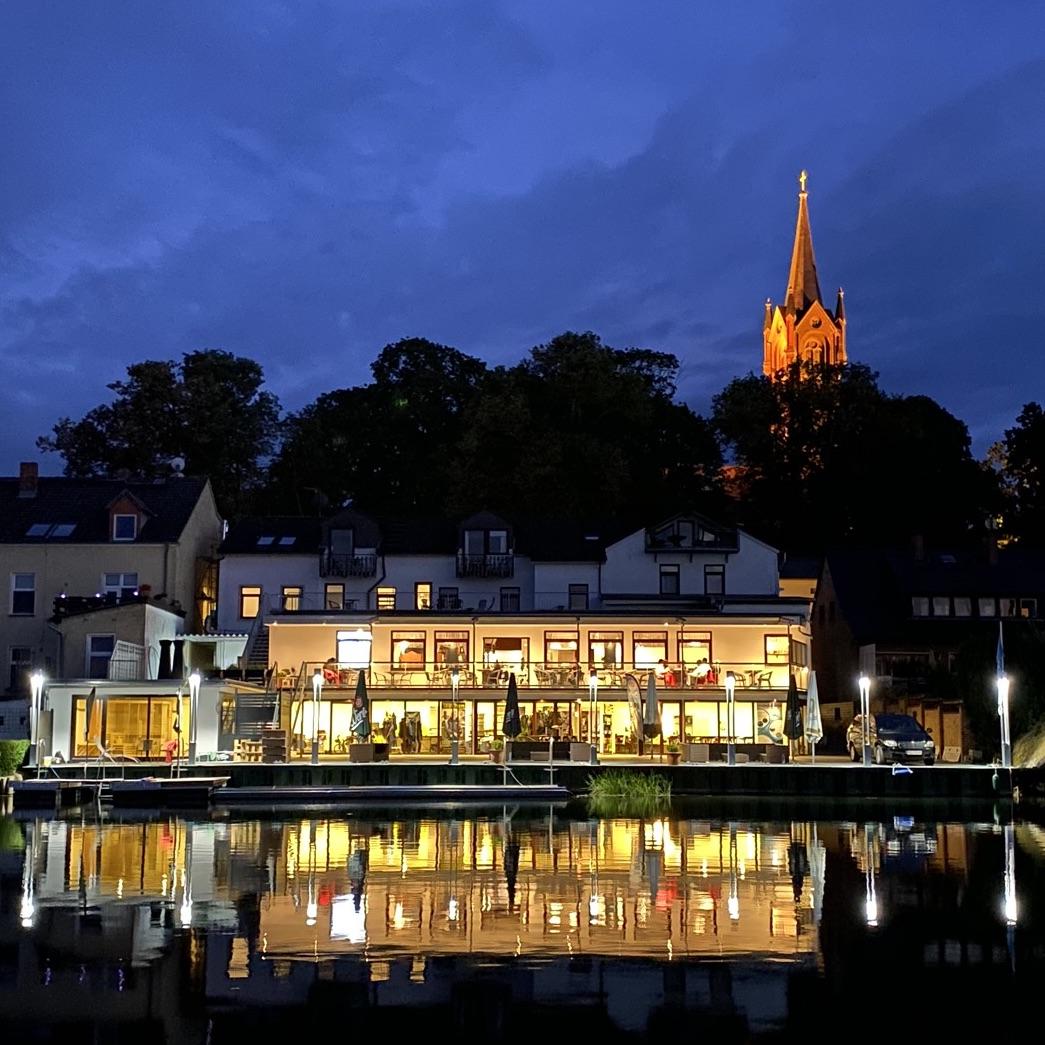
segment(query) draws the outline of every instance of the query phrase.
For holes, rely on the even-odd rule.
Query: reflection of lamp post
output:
[[[596,761],[597,746],[601,733],[596,724],[598,712],[598,671],[591,667],[588,678],[588,698],[589,702],[588,715],[588,741],[590,748],[590,758],[593,765]]]
[[[729,857],[730,875],[729,895],[727,901],[727,910],[730,920],[735,922],[739,920],[740,912],[738,889],[737,867],[738,863],[737,854],[737,839],[736,824],[730,823]]]
[[[1010,681],[1006,675],[1000,673],[996,681],[998,696],[998,712],[1000,723],[1001,745],[1001,763],[1004,768],[1011,768],[1011,744],[1009,722],[1009,697]]]
[[[319,765],[319,718],[321,695],[324,680],[321,668],[317,668],[314,673],[312,679],[313,700],[312,717],[311,761],[313,765]]]
[[[35,836],[35,825],[27,823],[26,830],[27,840],[23,868],[22,893],[20,908],[20,923],[23,929],[32,929],[35,911],[34,894]]]
[[[194,669],[188,679],[190,692],[189,752],[188,757],[190,765],[195,764],[197,752],[199,696],[202,678],[198,669]]]
[[[878,908],[875,885],[874,868],[874,858],[876,847],[874,843],[875,829],[875,824],[868,822],[865,826],[865,916],[868,927],[878,927]]]
[[[454,665],[450,672],[450,680],[453,708],[453,716],[451,720],[451,750],[450,765],[457,765],[459,761],[459,695],[460,671],[458,666]]]
[[[858,681],[861,705],[862,737],[862,761],[864,766],[869,766],[871,761],[870,738],[870,713],[869,702],[870,680],[866,674],[861,674]]]
[[[316,821],[310,822],[309,834],[307,895],[306,918],[306,925],[310,927],[315,926],[318,918],[318,906],[315,877],[316,873]]]
[[[727,764],[731,766],[735,765],[735,691],[736,679],[733,671],[727,671],[724,681],[727,705]]]
[[[1003,914],[1007,927],[1014,927],[1018,919],[1015,874],[1015,857],[1014,826],[1011,821],[1004,826],[1004,842],[1005,846],[1004,863],[1004,887]]]
[[[191,927],[192,917],[191,865],[192,855],[191,830],[186,836],[185,853],[185,862],[182,877],[182,884],[183,892],[180,910],[181,925],[186,928]]]
[[[38,757],[40,720],[42,709],[42,700],[45,680],[42,671],[36,669],[30,676],[31,699],[30,718],[30,729],[31,749],[29,755],[29,764],[40,766]]]

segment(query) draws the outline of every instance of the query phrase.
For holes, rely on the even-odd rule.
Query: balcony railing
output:
[[[320,553],[320,572],[323,577],[371,577],[376,575],[377,558],[376,554],[349,554],[324,551]]]
[[[514,573],[514,554],[467,554],[459,551],[457,558],[457,576],[462,577],[497,578],[513,577]]]
[[[597,668],[598,691],[625,691],[629,674],[637,680],[644,699],[651,671],[656,675],[658,695],[660,700],[696,699],[701,691],[721,697],[724,692],[726,672],[732,671],[736,681],[736,694],[746,700],[755,699],[760,692],[770,699],[782,699],[788,687],[790,670],[787,665],[724,662],[715,664],[709,673],[698,672],[695,664],[672,664],[660,672],[646,664],[624,664]],[[453,666],[427,662],[372,662],[363,669],[332,661],[304,664],[304,686],[299,689],[310,699],[312,692],[311,678],[318,669],[324,678],[324,690],[355,690],[360,670],[365,673],[369,690],[426,690],[451,691]],[[471,663],[458,665],[458,688],[462,691],[505,689],[511,673],[515,673],[517,685],[524,690],[567,690],[586,694],[589,687],[589,668],[578,664],[537,662],[521,664]],[[280,673],[279,686],[284,689],[299,688],[300,673],[288,670]],[[805,690],[807,668],[792,667],[799,690]]]

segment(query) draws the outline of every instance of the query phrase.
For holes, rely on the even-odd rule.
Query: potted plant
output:
[[[504,756],[504,741],[500,738],[495,738],[489,742],[489,748],[490,758],[492,762],[499,763],[503,762]]]
[[[665,748],[668,764],[673,765],[677,765],[679,762],[681,754],[681,749],[679,743],[669,743]]]

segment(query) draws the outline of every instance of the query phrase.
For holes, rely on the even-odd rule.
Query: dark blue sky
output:
[[[596,329],[608,343],[671,350],[684,361],[680,394],[700,410],[728,379],[760,367],[762,301],[783,295],[795,210],[796,172],[806,166],[821,285],[847,288],[850,357],[878,369],[887,390],[930,394],[968,422],[981,452],[1013,419],[1021,403],[1045,395],[1045,7],[1030,0],[704,3],[691,0],[473,0],[308,2],[7,0],[0,10],[0,434],[3,470],[12,469],[61,413],[76,416],[101,400],[129,362],[215,346],[259,358],[284,406],[296,409],[325,389],[361,382],[382,344],[420,334],[497,362],[510,362],[563,329]]]

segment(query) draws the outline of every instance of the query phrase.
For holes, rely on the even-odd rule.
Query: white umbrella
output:
[[[816,826],[814,822],[812,836],[807,842],[807,854],[811,883],[813,906],[814,924],[819,925],[821,919],[826,870],[826,851],[824,845],[817,837]]]
[[[804,727],[804,734],[807,741],[811,744],[812,760],[815,763],[815,746],[823,738],[823,729],[820,709],[815,671],[810,671],[807,690],[807,702]]]

